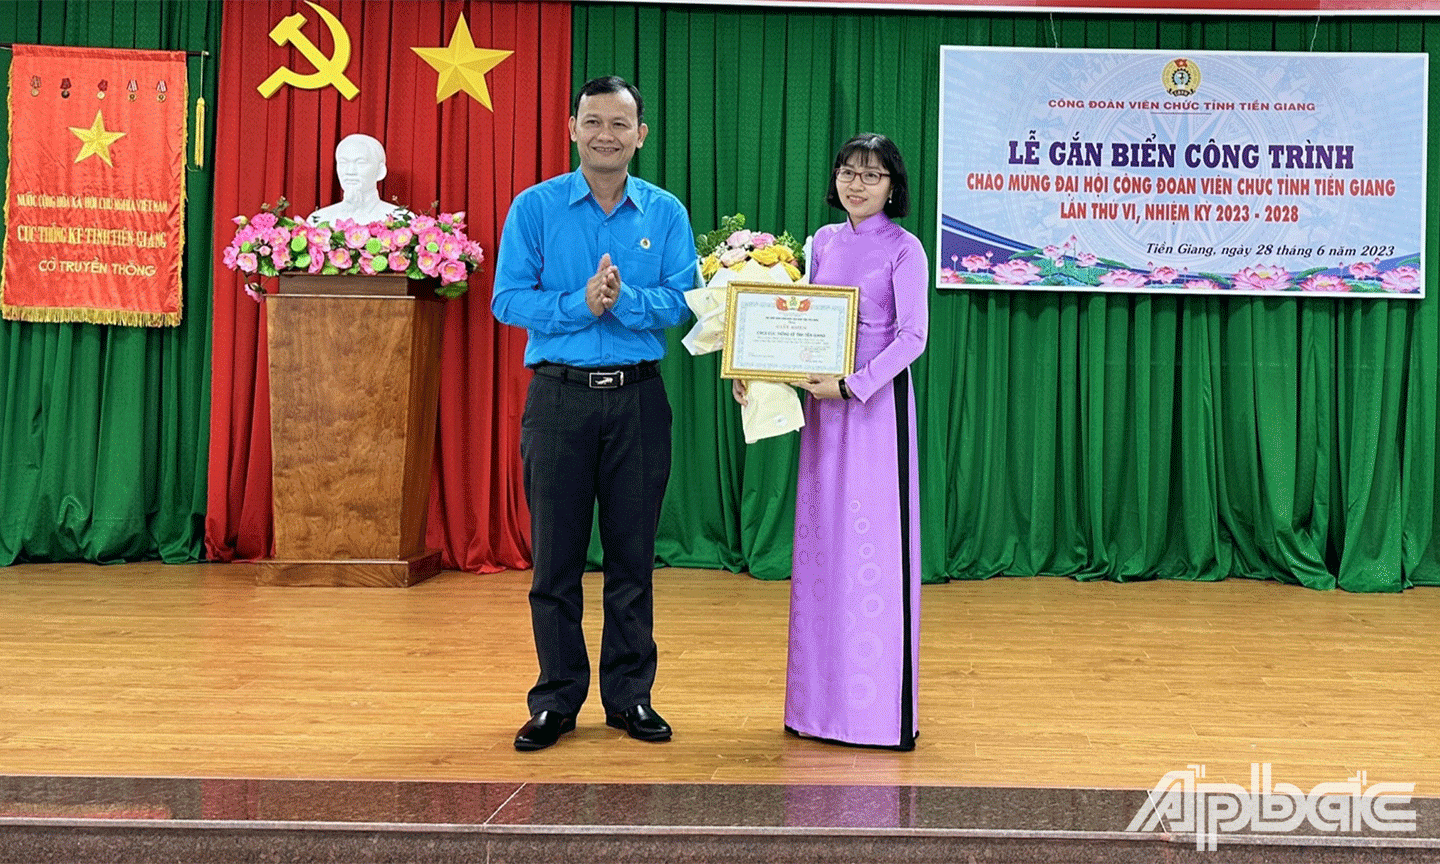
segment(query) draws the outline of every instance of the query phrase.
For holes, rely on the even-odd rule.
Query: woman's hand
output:
[[[747,385],[743,380],[737,379],[732,379],[732,394],[736,402],[743,406],[748,406],[747,393]]]
[[[796,382],[795,386],[806,390],[813,396],[824,399],[838,399],[843,398],[839,387],[839,378],[835,376],[819,376],[810,374],[807,381]]]

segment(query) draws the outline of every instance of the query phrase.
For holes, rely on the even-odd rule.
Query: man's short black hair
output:
[[[619,76],[610,75],[594,78],[586,82],[577,92],[572,100],[571,116],[577,116],[580,102],[582,97],[608,93],[628,92],[633,99],[637,109],[637,122],[644,123],[643,101],[637,88]]]
[[[837,153],[834,160],[826,198],[827,205],[843,210],[844,206],[836,187],[835,174],[856,153],[873,153],[885,171],[890,174],[891,192],[889,200],[884,207],[884,213],[893,219],[908,215],[910,203],[908,176],[898,147],[886,136],[875,133],[860,133],[845,143]]]

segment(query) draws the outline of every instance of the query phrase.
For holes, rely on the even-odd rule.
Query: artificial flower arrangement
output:
[[[439,279],[438,295],[457,298],[468,290],[468,278],[485,261],[481,246],[465,236],[465,212],[418,214],[403,209],[378,222],[362,224],[347,219],[313,226],[282,213],[290,204],[282,197],[274,206],[262,205],[262,212],[252,217],[236,216],[233,221],[239,226],[230,245],[223,251],[222,264],[245,275],[245,291],[258,301],[264,296],[263,279],[285,272],[305,272],[324,275],[373,275],[383,273],[402,273],[412,279],[431,277]]]
[[[749,259],[768,268],[781,263],[794,282],[799,280],[803,270],[803,244],[787,231],[779,235],[745,229],[746,218],[743,214],[722,217],[720,228],[696,237],[696,247],[701,259],[701,276],[707,283],[722,266],[740,271]]]

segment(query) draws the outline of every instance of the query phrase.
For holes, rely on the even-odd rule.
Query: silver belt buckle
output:
[[[588,386],[592,389],[614,389],[624,385],[624,371],[617,371],[593,372],[589,373]]]

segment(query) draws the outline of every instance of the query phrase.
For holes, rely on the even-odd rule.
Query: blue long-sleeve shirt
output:
[[[545,361],[583,367],[619,366],[664,357],[666,345],[663,329],[683,322],[689,313],[682,293],[694,286],[697,259],[687,210],[673,194],[642,179],[630,175],[622,201],[607,215],[595,200],[580,169],[525,189],[513,202],[502,232],[491,309],[498,321],[527,329],[526,366]],[[586,305],[586,284],[606,252],[619,271],[622,285],[615,305],[597,318]]]

